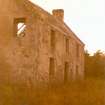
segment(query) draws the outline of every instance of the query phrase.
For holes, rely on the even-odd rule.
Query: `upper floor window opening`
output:
[[[26,19],[24,18],[17,18],[14,20],[15,30],[15,35],[18,37],[24,37],[25,35],[26,23]]]
[[[66,49],[66,53],[69,53],[69,38],[66,38],[66,47],[65,45]]]
[[[50,41],[51,45],[51,49],[54,50],[55,48],[55,31],[53,30],[51,30]]]
[[[79,44],[77,44],[76,47],[76,55],[78,59],[80,53],[79,50]]]

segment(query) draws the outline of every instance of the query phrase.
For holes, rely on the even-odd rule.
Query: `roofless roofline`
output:
[[[81,43],[85,46],[85,45],[75,34],[70,28],[71,27],[68,27],[64,22],[65,26],[69,29],[68,30],[72,32],[73,33],[72,37],[74,35],[75,38]]]
[[[29,4],[33,8],[33,10],[37,11],[36,10],[35,7],[39,9],[39,11],[43,12],[45,15],[48,15],[48,16],[53,16],[54,19],[55,19],[55,21],[59,21],[60,20],[54,17],[53,15],[43,9],[44,9],[37,5],[31,2],[30,0],[24,0],[24,3],[26,3]],[[63,33],[65,33],[65,35],[70,35],[70,32],[72,32],[73,33],[73,35],[71,35],[72,36],[72,38],[76,38],[82,45],[85,46],[85,44],[74,34],[74,32],[67,26],[66,23],[63,22],[63,21],[60,21],[61,24],[65,25],[67,31],[66,32],[65,31]],[[54,9],[54,10],[60,10],[61,11],[62,9]],[[52,26],[54,26],[52,25]],[[69,32],[68,32],[69,31]]]
[[[66,36],[71,37],[71,34],[63,31],[60,29],[51,24],[49,24],[52,28],[58,30],[59,32],[63,32],[61,33]],[[72,38],[74,39],[74,37],[79,41],[84,47],[85,45],[75,34],[71,31],[73,33]],[[73,38],[73,34],[74,36]]]

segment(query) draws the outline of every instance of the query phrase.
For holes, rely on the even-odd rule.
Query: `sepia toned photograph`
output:
[[[0,105],[105,105],[105,0],[0,0]]]

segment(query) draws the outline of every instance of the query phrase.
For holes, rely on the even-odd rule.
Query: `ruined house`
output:
[[[38,6],[27,0],[0,0],[0,77],[0,81],[3,80],[11,80],[14,82],[18,81],[21,82],[25,82],[29,84],[31,82],[35,84],[44,82],[47,83],[50,81],[56,81],[63,82],[80,78],[83,78],[84,72],[84,45],[83,43],[72,31],[63,21],[64,17],[64,11],[61,9],[57,9],[52,11],[52,15],[44,10]]]

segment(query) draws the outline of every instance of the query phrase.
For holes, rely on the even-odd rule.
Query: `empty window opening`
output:
[[[17,37],[21,37],[25,36],[26,25],[25,18],[19,18],[15,19],[15,34]]]
[[[53,51],[55,48],[55,31],[53,30],[51,30],[51,34],[50,38],[51,48]]]
[[[66,53],[69,53],[69,40],[70,39],[66,38]]]
[[[79,56],[79,45],[77,43],[76,48],[76,55],[78,59]]]
[[[54,77],[55,73],[55,63],[54,58],[50,58],[49,67],[49,77],[52,78]]]
[[[79,78],[79,67],[80,66],[76,65],[76,75],[77,81]]]
[[[64,82],[66,83],[68,81],[68,77],[69,67],[69,63],[67,62],[65,62],[65,63],[64,67],[65,65],[64,70]]]

